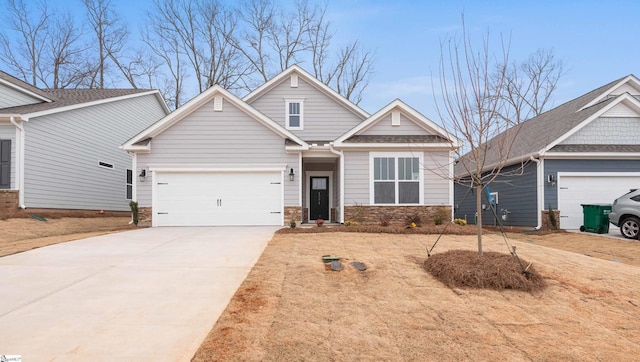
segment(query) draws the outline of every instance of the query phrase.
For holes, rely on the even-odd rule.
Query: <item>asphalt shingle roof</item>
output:
[[[513,161],[508,164],[515,164],[542,150],[585,120],[589,118],[615,99],[616,97],[607,98],[596,104],[584,109],[582,108],[600,96],[625,77],[611,82],[559,106],[517,125],[493,138],[487,143],[488,151],[486,156],[485,167],[492,167],[502,161],[499,152],[491,152],[491,149],[498,149],[500,144],[508,144],[508,140],[516,133],[511,149],[506,158]],[[470,165],[471,159],[468,153],[461,157],[455,169],[456,175],[465,175],[465,168],[461,163],[465,162]]]
[[[440,136],[434,135],[355,135],[344,141],[346,143],[433,143],[450,142],[445,138]]]

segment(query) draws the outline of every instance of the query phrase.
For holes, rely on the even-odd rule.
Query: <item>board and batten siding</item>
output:
[[[2,84],[0,84],[0,109],[2,108],[13,107],[31,104],[40,103],[44,101],[33,97],[25,93],[19,91],[15,89]]]
[[[549,175],[553,175],[556,180],[558,179],[558,172],[591,172],[595,173],[630,172],[638,172],[640,169],[640,160],[579,160],[573,159],[569,160],[557,159],[548,159],[544,161],[544,170],[545,180]],[[558,194],[558,183],[552,184],[545,181],[544,190],[544,204],[545,210],[550,203],[553,209],[558,209],[558,204],[557,196]]]
[[[10,189],[16,189],[19,187],[15,183],[16,156],[16,130],[15,126],[11,125],[0,125],[0,140],[11,140],[11,156],[10,182]]]
[[[361,135],[431,135],[426,130],[407,118],[402,113],[400,116],[400,126],[392,126],[391,121],[391,114],[389,114],[364,131],[359,133]]]
[[[449,163],[451,162],[448,151],[437,151],[435,152],[424,152],[422,169],[424,180],[424,205],[449,205],[451,182],[449,176]],[[345,165],[344,169],[345,187],[344,193],[345,195],[344,206],[366,205],[370,205],[370,180],[372,176],[369,169],[370,161],[370,152],[358,152],[344,151],[344,157]]]
[[[130,209],[126,197],[126,170],[132,167],[131,156],[118,147],[129,138],[164,116],[165,112],[155,95],[146,95],[67,111],[33,118],[25,123],[25,205],[30,208],[59,208],[63,209],[116,210],[126,211]],[[113,169],[99,167],[99,161],[114,165]]]
[[[570,144],[602,144],[623,145],[640,144],[640,117],[600,117],[589,123],[573,135],[560,143],[565,145]]]
[[[287,167],[283,177],[284,187],[285,206],[300,206],[298,182],[289,182],[288,171],[293,167],[295,175],[301,175],[299,168],[299,154],[285,152],[284,138],[228,102],[224,102],[223,111],[215,113],[212,99],[152,139],[150,153],[137,153],[137,173],[142,169],[147,169],[149,165],[178,164],[227,165],[237,166],[263,164],[281,164]],[[147,207],[152,206],[152,181],[150,176],[145,182],[137,184],[137,200],[140,206]]]
[[[300,76],[297,88],[290,87],[290,78],[286,77],[283,81],[268,92],[249,104],[285,128],[286,106],[285,100],[290,99],[303,99],[303,130],[290,130],[297,136],[304,140],[319,141],[329,141],[337,138],[364,120],[359,116],[306,82]]]
[[[509,210],[507,220],[503,221],[503,225],[516,226],[525,226],[536,227],[538,222],[537,207],[537,192],[536,185],[537,175],[535,163],[528,163],[523,167],[519,164],[515,166],[505,167],[502,171],[503,175],[498,176],[488,187],[491,193],[498,192],[497,216],[501,217],[503,210]],[[476,205],[476,189],[469,190],[469,187],[456,183],[454,188],[455,200],[454,204],[455,212],[455,218],[464,218],[470,223],[475,223]],[[482,213],[483,225],[497,225],[492,211],[488,207]],[[482,203],[488,206],[489,202],[485,191],[482,196]]]

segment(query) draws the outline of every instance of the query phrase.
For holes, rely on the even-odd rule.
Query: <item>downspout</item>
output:
[[[344,154],[342,150],[339,151],[335,150],[332,143],[329,143],[329,150],[333,153],[339,156],[339,177],[340,191],[339,195],[340,207],[340,213],[339,222],[344,225],[344,166]]]
[[[138,175],[137,168],[137,153],[135,152],[127,151],[127,152],[132,158],[132,201],[137,202],[137,194],[138,180],[137,173]],[[131,215],[131,219],[129,223],[129,224],[133,224],[134,223],[133,216],[133,212]]]
[[[18,188],[19,204],[20,209],[26,209],[24,202],[24,140],[25,138],[24,133],[24,128],[22,124],[17,122],[14,116],[10,117],[10,121],[17,129],[19,134],[16,138],[17,143],[16,145],[17,163],[16,176],[17,180],[15,181]],[[29,120],[27,119],[23,119],[22,122]]]
[[[542,226],[542,212],[544,196],[543,169],[542,165],[540,160],[530,156],[530,160],[536,163],[536,175],[537,179],[536,183],[537,187],[537,225],[534,230],[540,230]]]

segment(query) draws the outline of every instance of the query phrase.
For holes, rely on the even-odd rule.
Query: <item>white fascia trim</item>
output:
[[[285,146],[285,151],[290,152],[295,152],[309,150],[309,147],[307,146]]]
[[[276,172],[281,172],[286,170],[287,166],[286,164],[252,164],[232,165],[210,164],[148,164],[148,170],[155,172],[232,172],[267,172],[271,171]]]
[[[434,122],[399,99],[396,99],[371,116],[365,121],[359,124],[338,138],[334,143],[336,144],[340,144],[350,137],[364,131],[379,122],[388,114],[397,108],[399,112],[409,115],[416,124],[425,130],[439,135],[451,140],[450,146],[454,147],[458,147],[460,142],[457,138],[450,134],[443,128],[439,126]]]
[[[37,94],[19,86],[7,81],[3,79],[0,79],[0,84],[2,84],[14,89],[20,92],[41,100],[48,103],[52,102],[53,100]]]
[[[432,149],[451,150],[456,147],[454,147],[449,143],[335,143],[333,147],[342,149],[353,148],[355,149],[360,148],[365,148],[369,149],[384,148],[407,149],[414,149],[418,148],[423,149]]]
[[[296,64],[291,66],[247,95],[241,100],[248,103],[249,103],[263,95],[284,80],[293,73],[298,73],[298,76],[328,96],[333,98],[352,112],[359,116],[364,120],[370,116],[368,113],[314,77]]]
[[[629,75],[620,81],[596,98],[581,108],[580,111],[592,106],[600,102],[605,98],[609,96],[613,90],[618,88],[624,84],[630,81],[636,84],[636,87],[640,88],[640,80],[633,75]]]
[[[116,97],[81,103],[63,107],[55,108],[47,110],[29,113],[24,116],[31,118],[43,116],[73,110],[109,103],[150,95],[159,93],[157,91],[151,91],[131,94],[123,96]]]
[[[147,145],[143,146],[132,146],[125,149],[129,152],[149,153],[150,153],[151,149],[151,143],[150,141]],[[123,146],[118,147],[122,149],[123,149]]]
[[[640,176],[640,172],[557,172],[558,180],[563,176],[569,177],[570,176],[578,176],[591,177],[600,176],[598,177],[607,176],[624,176],[635,177]]]
[[[622,152],[614,153],[616,152],[608,153],[595,153],[597,152],[584,153],[554,152],[544,154],[544,159],[610,159],[619,159],[623,158],[636,159],[640,158],[640,153],[620,153]]]
[[[545,147],[541,152],[542,154],[557,145],[564,141],[576,133],[588,124],[595,120],[615,106],[624,101],[629,102],[634,106],[640,109],[640,101],[635,98],[628,93],[622,95],[617,97],[614,101],[607,105],[597,112],[583,121],[575,127]]]

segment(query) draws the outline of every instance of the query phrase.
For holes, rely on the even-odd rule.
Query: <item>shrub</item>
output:
[[[132,214],[132,220],[135,226],[136,225],[137,227],[139,220],[139,216],[138,203],[135,201],[131,201],[129,204]]]
[[[434,221],[435,225],[441,225],[447,217],[447,212],[443,209],[440,208],[435,212],[434,217]]]
[[[548,207],[548,214],[549,220],[554,230],[558,229],[558,226],[556,216],[554,211],[551,206],[551,204],[549,204]]]
[[[465,219],[457,218],[453,220],[454,223],[460,225],[465,226],[463,225],[467,225],[467,221]]]
[[[297,225],[295,220],[293,219],[291,219],[289,223],[290,228],[295,228]]]
[[[358,222],[354,221],[346,221],[344,224],[344,226],[358,226],[359,224]]]
[[[416,212],[416,213],[406,215],[405,218],[405,226],[410,227],[412,227],[421,226],[422,222],[421,220],[421,216]]]
[[[315,221],[317,226],[320,227],[322,227],[324,224],[324,220],[322,219],[318,219]]]

